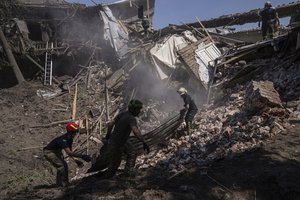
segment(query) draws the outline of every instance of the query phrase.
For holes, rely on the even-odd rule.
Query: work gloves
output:
[[[185,114],[186,110],[187,109],[181,109],[180,112],[181,115]]]
[[[75,162],[79,168],[83,167],[84,166],[83,162],[82,162],[79,160],[75,160]]]
[[[82,155],[81,158],[82,159],[87,162],[90,162],[91,161],[91,157],[88,155]]]
[[[148,145],[144,142],[143,145],[143,150],[148,152],[147,153],[147,155],[150,151],[150,149]]]
[[[184,108],[185,109],[181,109],[180,112],[180,117],[183,118],[184,118],[185,114],[187,110]]]

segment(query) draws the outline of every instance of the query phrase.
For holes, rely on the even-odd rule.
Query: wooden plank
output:
[[[73,101],[72,112],[72,120],[75,120],[76,114],[77,99],[77,83],[75,86],[75,92]]]
[[[204,26],[201,22],[197,16],[196,18],[197,20],[200,25],[204,30],[208,37],[210,38],[211,42],[216,43],[214,41]]]
[[[0,26],[0,38],[2,42],[3,46],[4,49],[8,59],[12,67],[18,83],[20,84],[21,83],[25,81],[25,80],[21,71],[17,63],[10,47],[2,30]]]
[[[44,147],[46,146],[32,146],[34,147],[29,147],[17,149],[17,151],[22,151],[26,150],[39,149]]]
[[[150,19],[150,4],[149,0],[147,0],[147,17],[149,21]]]
[[[89,155],[89,136],[90,138],[89,131],[89,127],[87,114],[85,117],[86,121],[85,119],[86,125],[86,133],[87,137],[86,135],[87,139],[86,138],[87,141],[87,145],[86,154]]]
[[[108,107],[109,97],[107,83],[107,67],[105,64],[105,86],[104,84],[105,88],[105,101],[106,117],[106,121],[109,121],[110,120],[109,113],[109,105]]]

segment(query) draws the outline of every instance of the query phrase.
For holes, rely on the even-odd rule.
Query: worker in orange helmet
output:
[[[79,125],[73,122],[71,122],[66,125],[66,131],[67,131],[64,135],[57,137],[50,142],[43,150],[44,155],[47,161],[49,161],[57,170],[56,182],[56,186],[61,187],[66,187],[69,185],[68,174],[68,166],[65,160],[62,151],[63,149],[67,155],[73,158],[73,157],[80,158],[87,162],[91,162],[91,157],[87,155],[76,153],[72,151],[72,146],[73,140],[76,134],[79,130]],[[83,166],[83,164],[80,160],[74,159],[74,160],[79,167]]]

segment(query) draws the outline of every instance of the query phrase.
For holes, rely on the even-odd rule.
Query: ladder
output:
[[[44,75],[44,85],[52,85],[52,71],[53,63],[52,58],[53,44],[51,41],[50,45],[47,41],[46,47],[47,51],[46,52],[45,60]]]

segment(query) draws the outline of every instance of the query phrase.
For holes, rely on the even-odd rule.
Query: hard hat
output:
[[[143,105],[144,104],[140,101],[136,99],[133,99],[129,102],[128,109],[132,110],[130,109],[142,109]]]
[[[271,7],[272,6],[270,1],[266,1],[265,6],[270,6]]]
[[[77,132],[79,128],[78,124],[74,123],[75,122],[71,122],[67,124],[66,127],[67,132]]]
[[[180,94],[178,95],[183,95],[187,93],[187,91],[184,87],[180,87],[177,92]]]

